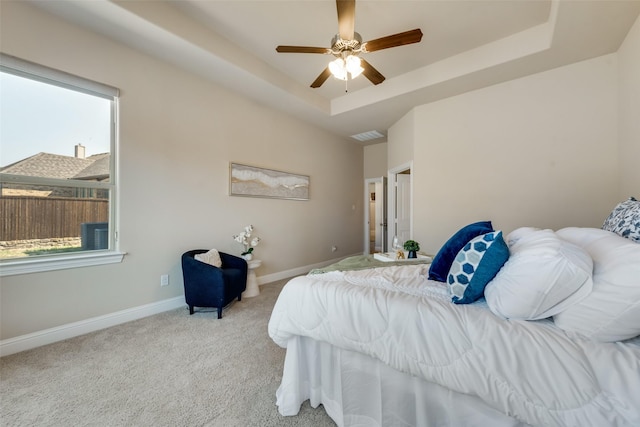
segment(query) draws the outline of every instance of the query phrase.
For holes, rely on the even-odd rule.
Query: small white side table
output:
[[[260,260],[255,259],[250,261],[247,261],[248,267],[246,290],[242,293],[242,297],[252,297],[256,296],[260,294],[259,285],[258,286],[256,275],[254,270],[260,267],[263,261]]]

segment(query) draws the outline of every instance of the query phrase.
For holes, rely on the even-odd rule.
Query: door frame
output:
[[[414,162],[410,161],[388,170],[388,178],[387,182],[388,188],[387,193],[388,201],[387,205],[388,209],[387,220],[387,234],[388,232],[387,242],[392,242],[397,229],[396,198],[397,175],[410,170],[410,180],[411,194],[410,207],[409,232],[410,236],[413,236],[413,195],[414,191],[412,166]]]

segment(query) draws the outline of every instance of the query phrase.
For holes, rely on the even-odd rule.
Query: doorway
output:
[[[381,178],[365,179],[365,231],[364,254],[372,254],[376,252],[387,252],[386,238],[387,232],[387,181],[386,177],[379,177]]]

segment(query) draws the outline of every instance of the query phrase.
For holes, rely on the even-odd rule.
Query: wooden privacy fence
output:
[[[56,198],[24,196],[1,196],[0,201],[0,241],[5,241],[73,237],[80,236],[82,223],[91,222],[109,222],[108,199]]]

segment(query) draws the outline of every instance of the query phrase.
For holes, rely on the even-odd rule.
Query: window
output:
[[[7,275],[121,261],[123,255],[117,252],[116,213],[116,127],[118,90],[114,88],[0,53],[0,115],[2,122],[0,132],[0,275]]]

